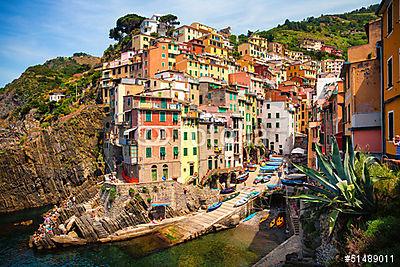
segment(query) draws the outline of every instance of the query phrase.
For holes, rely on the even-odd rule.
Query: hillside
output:
[[[96,104],[100,71],[96,71],[93,67],[99,63],[101,59],[80,53],[70,57],[61,57],[49,60],[43,64],[30,67],[19,77],[0,90],[0,212],[8,212],[26,208],[35,207],[58,202],[83,184],[89,184],[95,181],[97,176],[104,170],[101,148],[104,113],[101,106]],[[49,92],[60,91],[65,94],[66,98],[57,103],[48,101]]]
[[[346,53],[349,46],[364,44],[367,42],[367,37],[365,33],[364,26],[368,22],[377,18],[375,12],[378,7],[378,4],[350,12],[342,14],[326,15],[322,15],[318,18],[310,17],[298,22],[294,22],[286,20],[284,24],[269,30],[259,32],[260,36],[267,38],[271,41],[280,42],[288,45],[288,49],[299,51],[303,51],[299,46],[299,40],[307,37],[317,39],[323,40],[326,44],[335,46]]]

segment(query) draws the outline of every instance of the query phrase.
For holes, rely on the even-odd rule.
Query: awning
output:
[[[291,154],[300,154],[304,155],[305,154],[305,150],[301,148],[294,148],[291,152]]]
[[[136,127],[129,129],[124,131],[123,135],[129,135],[129,133],[136,130],[138,128]]]

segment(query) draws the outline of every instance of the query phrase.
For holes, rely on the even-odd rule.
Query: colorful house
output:
[[[389,1],[383,0],[380,5],[377,13],[382,19],[381,36],[382,34],[381,57],[381,61],[380,62],[382,70],[383,78],[381,85],[381,89],[383,96],[383,108],[382,112],[383,116],[382,140],[383,146],[383,152],[387,155],[392,158],[396,155],[396,148],[393,144],[393,139],[395,135],[400,135],[400,26],[399,22],[400,14],[400,1],[398,0]]]

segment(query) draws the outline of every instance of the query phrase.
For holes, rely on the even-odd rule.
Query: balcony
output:
[[[222,149],[218,147],[214,147],[214,153],[219,154],[223,153],[222,152]]]
[[[181,104],[169,103],[171,104],[165,104],[157,102],[141,102],[137,101],[133,103],[132,108],[147,109],[156,109],[175,110],[180,110],[181,108]]]

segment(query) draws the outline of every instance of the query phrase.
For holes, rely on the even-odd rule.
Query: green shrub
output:
[[[145,194],[149,193],[149,191],[147,187],[142,187],[142,193],[146,193]]]
[[[129,188],[129,194],[128,192],[129,196],[133,197],[135,194],[135,190],[133,188]]]
[[[108,198],[110,202],[112,202],[116,199],[117,195],[117,192],[116,187],[111,187],[109,191],[109,198]]]

